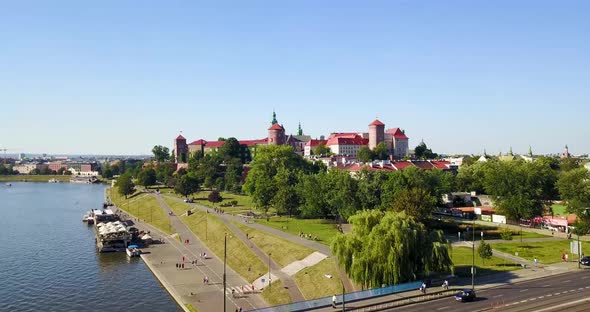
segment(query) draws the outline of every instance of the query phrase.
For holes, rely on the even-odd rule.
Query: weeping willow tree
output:
[[[348,219],[353,226],[353,232],[345,235],[340,235],[332,242],[332,251],[337,256],[339,263],[345,270],[353,281],[369,288],[395,284],[416,280],[433,272],[446,272],[453,271],[453,264],[449,252],[451,247],[444,238],[441,231],[429,231],[425,226],[403,212],[383,212],[376,210],[361,211]]]

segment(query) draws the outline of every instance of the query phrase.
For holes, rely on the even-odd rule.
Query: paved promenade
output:
[[[189,239],[190,244],[183,244],[176,237],[171,236],[140,220],[132,219],[135,227],[150,231],[152,236],[156,240],[162,240],[165,244],[154,244],[142,251],[146,252],[141,257],[160,282],[183,309],[188,312],[184,304],[190,304],[199,311],[218,311],[222,309],[224,299],[226,303],[228,312],[241,307],[244,311],[269,306],[259,294],[247,294],[234,298],[231,294],[231,289],[241,290],[243,286],[250,284],[227,266],[227,282],[228,290],[225,297],[223,291],[223,259],[218,258],[199,241],[197,237],[178,220],[173,220],[173,226],[183,239]],[[177,269],[176,264],[182,262],[184,256],[184,269]],[[203,259],[198,256],[205,251],[208,259]],[[202,283],[205,276],[210,280],[208,284]],[[196,259],[198,264],[194,267],[191,262]],[[126,211],[119,212],[128,215]]]

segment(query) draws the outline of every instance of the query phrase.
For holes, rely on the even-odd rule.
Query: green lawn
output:
[[[119,208],[136,217],[150,224],[168,234],[172,234],[173,233],[169,219],[162,207],[161,208],[156,199],[146,193],[136,192],[127,199],[113,191],[110,187],[108,191],[112,202]]]
[[[492,258],[484,261],[477,253],[477,248],[475,251],[475,264],[477,268],[477,275],[481,276],[483,275],[487,275],[504,271],[508,271],[517,270],[521,268],[518,264],[511,263],[504,259],[492,256]],[[471,248],[467,247],[454,247],[452,250],[452,258],[455,269],[455,275],[463,277],[471,276],[471,267],[473,259],[473,252]]]
[[[322,219],[300,219],[284,217],[272,217],[268,222],[264,219],[257,219],[256,222],[294,235],[299,235],[301,231],[305,234],[310,234],[318,238],[318,242],[327,245],[329,245],[334,237],[338,234],[337,225],[331,221]]]
[[[273,283],[269,286],[265,287],[262,293],[263,298],[272,306],[286,304],[291,303],[291,300],[287,290],[284,287],[283,283],[279,279],[279,281]]]
[[[172,199],[165,196],[160,196],[163,200],[170,208],[173,211],[175,215],[180,216],[186,213],[187,211],[192,209],[192,208],[189,204]]]
[[[184,216],[180,218],[199,238],[204,243],[220,258],[223,259],[224,249],[224,239],[225,233],[229,233],[227,241],[227,262],[229,266],[239,274],[250,282],[252,282],[259,277],[267,272],[267,266],[239,239],[233,236],[231,231],[213,214],[200,211],[196,211],[190,216]]]
[[[301,260],[314,252],[313,249],[294,243],[270,234],[252,228],[238,222],[231,222],[240,230],[248,235],[250,241],[252,242],[267,254],[271,254],[274,261],[278,263],[282,267],[284,267],[295,261]]]
[[[72,176],[68,175],[0,175],[0,182],[17,182],[21,181],[34,182],[47,182],[51,179],[55,179],[61,182],[69,182]]]
[[[555,215],[563,216],[567,216],[567,207],[564,205],[558,204],[554,204],[550,207],[552,207],[553,213]]]
[[[559,240],[555,241],[550,241],[531,243],[526,243],[520,244],[519,242],[503,243],[493,244],[492,247],[497,250],[514,255],[518,251],[518,257],[533,261],[536,256],[541,264],[550,264],[562,261],[561,257],[564,252],[569,253],[570,249],[570,240]],[[590,250],[590,242],[581,242],[582,246],[582,251],[586,250]],[[568,259],[574,261],[578,258],[570,254]]]
[[[333,258],[329,257],[312,267],[306,268],[297,273],[294,277],[297,284],[304,296],[306,300],[320,298],[334,295],[342,292],[342,287],[338,273],[337,267]],[[326,277],[325,275],[331,275],[331,278]]]

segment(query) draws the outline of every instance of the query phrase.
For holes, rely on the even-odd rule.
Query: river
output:
[[[96,252],[93,229],[81,221],[84,213],[93,208],[100,208],[104,199],[104,185],[95,185],[60,183],[22,183],[14,182],[10,188],[4,184],[0,185],[0,311],[181,311],[176,304],[140,259],[128,260],[125,253],[100,254]]]

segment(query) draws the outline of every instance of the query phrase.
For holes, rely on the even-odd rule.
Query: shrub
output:
[[[512,235],[513,235],[511,230],[507,228],[503,228],[500,235],[503,240],[511,240],[513,239]]]
[[[214,190],[208,195],[208,201],[212,202],[213,203],[217,203],[222,201],[223,199],[219,192],[220,191]]]

